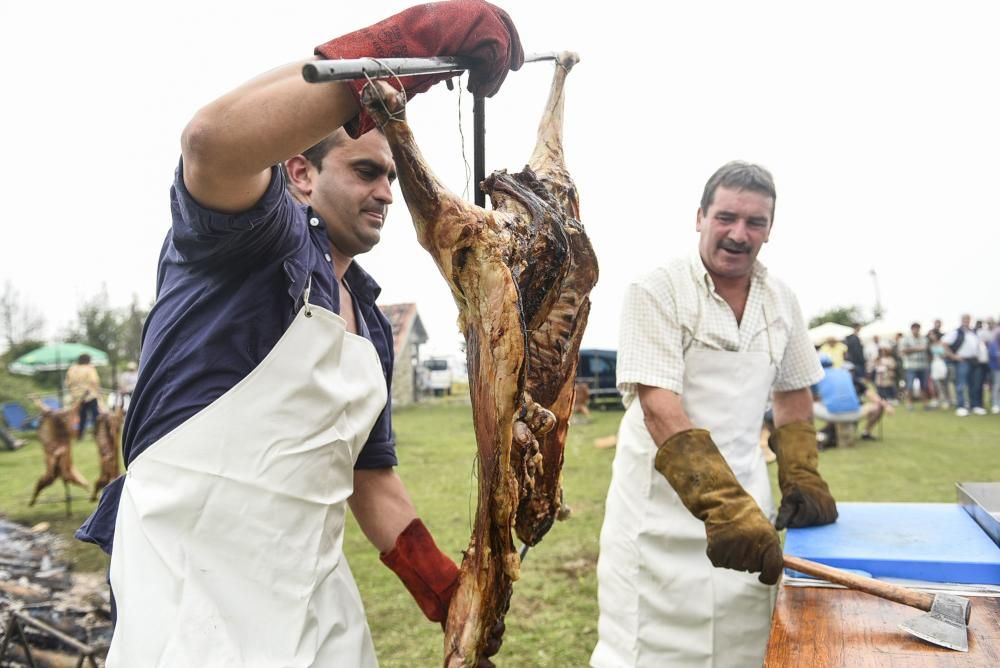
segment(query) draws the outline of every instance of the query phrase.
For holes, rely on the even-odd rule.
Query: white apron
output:
[[[595,668],[650,667],[747,668],[761,665],[769,632],[773,588],[759,583],[757,575],[712,566],[706,555],[705,525],[690,513],[654,464],[657,448],[644,424],[640,401],[634,399],[621,422],[602,531],[598,566],[599,598],[599,641],[590,661]],[[752,495],[767,516],[774,516],[768,474],[758,441],[768,395],[778,369],[769,353],[689,350],[684,354],[685,372],[682,406],[695,427],[707,429],[744,488]]]
[[[360,597],[342,550],[346,500],[353,492],[353,465],[386,401],[386,381],[375,348],[365,338],[346,332],[344,320],[332,312],[308,304],[308,289],[304,308],[262,363],[227,393],[144,451],[128,468],[118,511],[110,572],[118,616],[107,662],[108,668],[211,667],[304,668],[310,666],[378,666]]]

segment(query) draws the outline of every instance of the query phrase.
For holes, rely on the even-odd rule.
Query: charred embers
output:
[[[29,666],[98,665],[96,661],[106,654],[112,631],[108,588],[101,575],[85,577],[73,576],[68,565],[57,557],[61,548],[60,537],[46,531],[29,529],[0,517],[0,667]]]

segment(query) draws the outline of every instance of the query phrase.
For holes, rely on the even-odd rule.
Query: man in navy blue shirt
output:
[[[458,567],[436,547],[398,476],[388,396],[393,363],[391,327],[374,304],[380,288],[354,259],[379,243],[396,171],[389,145],[358,104],[362,83],[307,85],[297,63],[264,74],[202,108],[187,125],[171,195],[172,225],[161,250],[156,301],[145,326],[138,378],[122,440],[129,472],[106,489],[98,508],[77,534],[112,554],[110,578],[119,613],[107,665],[376,665],[359,595],[341,551],[344,504],[431,621],[444,622],[458,579]],[[411,8],[376,25],[316,47],[317,55],[330,58],[455,55],[473,58],[469,89],[490,96],[523,58],[515,27],[504,11],[479,0],[456,0]],[[427,90],[438,78],[404,78],[409,96]]]

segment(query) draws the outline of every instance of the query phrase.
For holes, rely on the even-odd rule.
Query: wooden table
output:
[[[919,610],[846,589],[788,586],[779,588],[764,665],[768,668],[803,667],[814,668],[838,667],[861,668],[912,668],[958,666],[965,667],[980,666],[994,668],[1000,666],[1000,598],[970,597],[972,608],[969,629],[969,653],[963,653],[927,643],[898,628],[898,624],[920,614]]]

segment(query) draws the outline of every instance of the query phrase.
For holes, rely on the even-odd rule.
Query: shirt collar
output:
[[[716,294],[714,282],[703,262],[700,253],[697,249],[689,258],[690,262],[691,275],[698,284],[704,286],[709,294]],[[751,285],[767,278],[767,269],[760,261],[755,259],[751,271]]]
[[[378,297],[381,291],[379,284],[365,271],[356,260],[353,260],[345,273],[345,279],[350,286],[353,295],[362,302],[370,306],[374,304]]]
[[[369,306],[373,306],[381,291],[380,286],[359,264],[355,257],[344,274],[344,278],[350,287],[352,294],[360,301]],[[331,243],[327,234],[325,223],[321,216],[310,207],[303,204],[307,223],[311,233],[324,250],[327,259],[329,262],[329,255],[327,251]],[[312,218],[317,219],[318,224],[313,226],[310,222]]]

